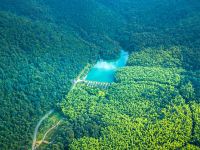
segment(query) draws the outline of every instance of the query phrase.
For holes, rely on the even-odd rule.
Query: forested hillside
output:
[[[1,75],[1,142],[1,146],[8,147],[11,140],[14,146],[25,146],[25,143],[31,139],[32,129],[40,116],[44,112],[48,110],[56,104],[68,90],[71,84],[70,79],[73,79],[87,62],[98,58],[98,49],[94,48],[94,45],[86,42],[70,29],[61,31],[55,26],[50,24],[34,23],[27,19],[18,17],[2,12],[0,13],[1,31]]]
[[[67,24],[57,24],[49,19],[54,17],[45,12],[44,6],[34,3],[33,4],[25,2],[2,1],[1,6],[3,11],[0,12],[0,72],[1,100],[0,107],[1,111],[0,118],[1,119],[0,128],[1,132],[0,137],[0,149],[27,149],[31,145],[33,130],[40,116],[51,108],[55,107],[56,103],[60,101],[67,93],[71,85],[71,80],[76,77],[80,70],[89,62],[94,62],[102,56],[104,55],[108,58],[116,57],[119,50],[118,44],[107,36],[105,39],[103,33],[99,40],[101,43],[96,42],[93,37],[94,42],[81,37],[81,33]],[[36,6],[40,5],[41,9]]]
[[[4,150],[11,149],[30,149],[34,128],[40,117],[53,108],[67,118],[60,126],[55,133],[52,144],[40,147],[43,149],[82,149],[119,149],[197,149],[200,145],[200,56],[200,2],[196,0],[118,0],[6,0],[0,0],[0,120],[0,149]],[[91,89],[83,84],[78,85],[73,91],[69,92],[73,80],[87,63],[93,63],[100,59],[113,59],[118,57],[120,48],[126,49],[131,54],[126,67],[119,70],[115,76],[116,80],[108,90],[104,90],[96,88]]]
[[[89,88],[83,84],[77,85],[77,88],[70,92],[62,103],[61,106],[65,115],[69,117],[70,122],[80,122],[79,130],[77,135],[77,129],[75,129],[75,139],[69,146],[69,148],[74,150],[81,149],[87,150],[88,149],[136,149],[134,148],[143,149],[199,149],[199,118],[200,113],[199,108],[199,99],[196,95],[199,91],[195,91],[191,82],[186,75],[187,71],[181,67],[179,63],[176,62],[181,60],[175,56],[169,54],[172,52],[179,52],[178,48],[173,48],[171,49],[159,49],[159,55],[156,59],[151,58],[151,52],[155,51],[155,49],[147,49],[143,51],[135,53],[129,58],[128,66],[117,71],[116,80],[108,90],[104,90],[96,88]],[[170,60],[175,60],[177,61],[165,62],[164,60],[167,55]],[[199,76],[195,82],[199,84],[200,79]],[[143,57],[144,53],[148,57]],[[153,59],[154,61],[150,62]]]

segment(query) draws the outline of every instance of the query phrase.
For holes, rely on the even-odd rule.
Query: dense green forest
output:
[[[143,51],[134,53],[129,57],[128,66],[118,70],[116,77],[116,82],[106,91],[96,88],[89,88],[84,84],[77,85],[76,89],[72,90],[61,103],[61,108],[65,115],[69,117],[70,122],[79,122],[80,127],[75,129],[75,139],[68,147],[75,150],[80,149],[137,149],[198,149],[200,145],[199,140],[200,136],[199,131],[200,123],[199,125],[200,113],[198,91],[195,91],[192,82],[187,76],[188,72],[184,68],[180,66],[180,59],[175,55],[169,55],[173,52],[179,52],[178,48],[174,47],[170,49],[159,49],[159,54],[154,58],[150,57],[155,49],[146,49]],[[195,83],[199,85],[200,78],[197,76]],[[163,61],[169,56],[169,62]],[[144,53],[147,57],[143,57]]]
[[[53,108],[65,118],[49,139],[52,143],[40,146],[40,149],[70,149],[74,150],[81,149],[160,149],[200,149],[200,17],[200,2],[196,0],[108,0],[0,0],[0,122],[0,150],[25,150],[31,148],[34,129],[39,119],[47,112]],[[115,76],[115,81],[108,89],[92,88],[80,83],[70,92],[72,81],[88,63],[92,64],[101,58],[107,60],[117,58],[122,48],[129,52],[130,56],[126,67],[119,69]]]

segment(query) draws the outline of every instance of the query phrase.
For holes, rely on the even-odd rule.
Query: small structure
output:
[[[92,87],[96,87],[106,89],[112,84],[108,82],[101,82],[93,81],[85,80],[81,80],[81,82],[84,82],[87,86]]]

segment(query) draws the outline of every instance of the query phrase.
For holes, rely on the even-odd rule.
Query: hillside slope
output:
[[[199,146],[199,120],[198,115],[193,115],[199,113],[200,89],[199,75],[200,65],[200,2],[197,0],[163,0],[165,1],[153,0],[70,0],[0,0],[0,112],[0,149],[27,149],[31,147],[32,134],[39,118],[52,108],[57,108],[56,104],[64,99],[66,100],[66,104],[71,103],[70,109],[76,106],[76,101],[68,101],[64,98],[71,86],[71,80],[73,80],[87,63],[93,63],[100,58],[107,59],[112,59],[117,57],[121,48],[122,48],[134,54],[129,58],[128,67],[120,71],[116,78],[118,83],[110,89],[110,93],[116,96],[115,89],[123,91],[129,89],[128,82],[124,80],[128,78],[135,81],[137,85],[131,84],[133,89],[129,90],[130,94],[123,97],[137,96],[137,101],[130,102],[131,106],[122,101],[125,99],[121,97],[119,104],[126,105],[122,109],[118,104],[118,98],[114,97],[106,111],[112,109],[123,118],[125,114],[125,119],[128,125],[136,126],[141,129],[139,125],[130,121],[130,116],[139,117],[134,115],[137,110],[147,117],[147,114],[142,109],[157,114],[157,109],[161,108],[158,97],[164,97],[164,102],[166,102],[166,110],[162,107],[163,112],[166,116],[165,120],[158,122],[156,128],[169,121],[170,125],[181,120],[186,120],[185,127],[178,126],[184,130],[185,137],[177,137],[179,145],[173,144],[179,148],[182,147]],[[90,140],[95,143],[103,135],[108,135],[106,140],[111,143],[102,143],[106,145],[118,144],[119,139],[113,143],[113,138],[111,132],[119,136],[120,127],[126,128],[119,122],[120,126],[110,126],[104,128],[105,123],[117,116],[104,116],[106,112],[98,111],[107,102],[102,95],[93,89],[91,94],[100,96],[95,99],[101,102],[92,104],[92,109],[94,105],[101,106],[97,109],[98,114],[92,110],[92,115],[88,119],[87,109],[81,109],[80,113],[85,112],[77,118],[75,117],[69,122],[65,122],[54,137],[58,143],[49,146],[49,149],[56,148],[65,149],[70,147],[75,149],[85,142],[89,144],[88,139],[83,136],[91,136]],[[85,86],[82,91],[89,100],[93,100],[90,96],[90,89],[84,90]],[[131,95],[134,91],[137,87],[145,95]],[[150,98],[156,97],[155,103],[149,102],[149,93],[151,93]],[[148,127],[148,134],[155,133],[151,127]],[[169,111],[177,111],[171,119]],[[168,102],[175,102],[176,105],[170,108]],[[124,133],[120,138],[124,140],[128,133]],[[148,72],[152,76],[148,78],[144,71]],[[141,118],[137,119],[142,122],[142,127],[145,123]],[[168,78],[162,78],[160,71]],[[64,112],[65,116],[71,115],[65,110]],[[114,125],[119,120],[111,120]],[[167,131],[171,131],[170,128],[161,128]],[[146,144],[151,139],[146,138]],[[173,99],[169,99],[171,93]],[[136,104],[142,108],[136,108]],[[101,119],[103,113],[103,125]],[[158,114],[162,118],[164,114]],[[191,128],[191,122],[195,124]],[[146,83],[152,81],[151,85]],[[175,93],[171,90],[175,88]],[[164,91],[156,90],[160,88]],[[149,107],[144,106],[144,102]],[[162,140],[162,135],[158,137]],[[162,84],[171,84],[166,86]],[[135,112],[130,109],[136,109]],[[127,114],[131,114],[128,118]],[[168,68],[175,68],[175,70]]]
[[[27,149],[26,147],[30,144],[34,127],[39,117],[59,102],[69,89],[71,84],[71,80],[76,77],[79,72],[88,62],[92,62],[98,59],[101,52],[101,48],[93,43],[88,42],[81,38],[78,33],[71,28],[66,26],[61,30],[54,24],[40,22],[21,17],[5,12],[0,12],[0,57],[1,61],[0,64],[1,102],[0,106],[1,112],[1,121],[0,125],[1,131],[1,141],[0,147],[4,149]],[[112,41],[109,41],[111,47],[115,47]],[[117,45],[114,49],[118,50]]]

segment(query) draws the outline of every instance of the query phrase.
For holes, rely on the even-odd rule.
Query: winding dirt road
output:
[[[52,113],[53,113],[54,110],[53,109],[51,110],[46,114],[42,117],[36,126],[34,132],[33,137],[32,150],[35,150],[36,149],[35,145],[36,145],[37,136],[38,130],[42,122],[47,118],[48,118],[48,116]]]

